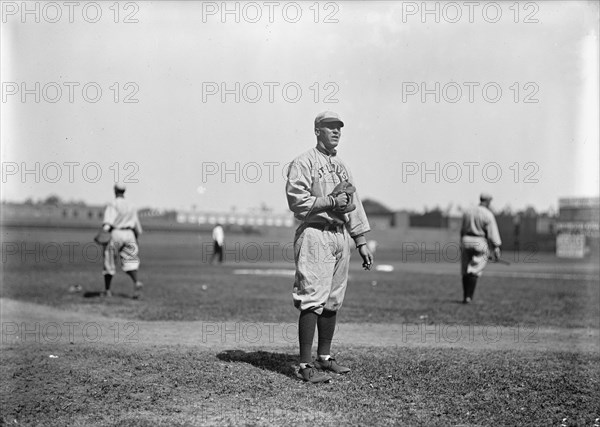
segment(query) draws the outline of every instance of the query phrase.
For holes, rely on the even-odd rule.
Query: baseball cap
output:
[[[484,192],[485,193],[481,193],[480,197],[480,201],[491,201],[492,199],[492,198],[491,194]]]
[[[318,127],[319,124],[324,123],[339,122],[343,128],[344,124],[340,117],[337,113],[330,111],[326,111],[317,115],[314,122],[315,127]]]
[[[114,185],[114,190],[117,191],[125,191],[126,189],[125,185],[124,184],[120,182],[116,182]]]

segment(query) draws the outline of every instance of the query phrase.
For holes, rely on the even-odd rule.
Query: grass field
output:
[[[132,301],[130,280],[120,272],[114,280],[112,299],[98,297],[102,289],[101,260],[89,239],[94,232],[4,229],[3,234],[1,420],[6,425],[546,425],[594,425],[600,415],[599,333],[600,293],[597,262],[559,260],[548,254],[525,257],[513,253],[504,256],[514,261],[512,266],[490,265],[477,288],[475,305],[462,306],[458,264],[433,255],[405,257],[394,248],[378,248],[376,261],[394,266],[394,272],[362,271],[355,253],[350,280],[334,346],[335,355],[353,368],[350,374],[318,387],[297,380],[293,370],[297,362],[296,329],[297,313],[291,303],[291,236],[228,236],[227,264],[209,266],[208,235],[149,233],[143,237],[140,277],[146,285],[143,300]],[[268,275],[237,274],[242,270],[260,270]],[[68,292],[75,285],[81,286],[81,292]]]

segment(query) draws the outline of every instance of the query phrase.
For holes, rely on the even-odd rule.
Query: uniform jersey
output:
[[[123,271],[133,271],[138,270],[140,264],[139,249],[137,242],[137,238],[142,232],[142,228],[136,211],[132,205],[122,197],[116,197],[106,208],[103,223],[112,227],[111,234],[111,240],[104,250],[104,264],[103,275],[114,275],[116,272],[116,266],[115,259],[119,255]]]
[[[136,211],[132,205],[122,197],[116,197],[106,208],[103,223],[109,225],[114,229],[130,229],[135,231],[136,235],[140,235],[142,232],[142,228]]]
[[[463,216],[461,231],[461,237],[476,237],[488,240],[496,247],[500,247],[502,243],[495,218],[492,212],[487,207],[479,205],[466,211]]]
[[[222,246],[224,242],[224,232],[222,227],[220,226],[215,226],[212,232],[212,237],[215,242],[219,245]]]
[[[302,154],[293,160],[289,167],[286,188],[287,199],[290,210],[294,213],[295,218],[305,223],[328,224],[344,224],[351,237],[356,237],[371,230],[361,200],[355,192],[353,202],[357,209],[349,213],[337,213],[330,209],[331,203],[329,195],[340,182],[345,181],[354,182],[350,171],[337,155],[328,155],[315,147]]]

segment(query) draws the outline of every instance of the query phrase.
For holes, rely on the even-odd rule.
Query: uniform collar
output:
[[[329,152],[323,147],[322,147],[318,144],[317,143],[316,149],[323,154],[327,156],[333,157],[336,156],[337,152],[336,148],[331,151],[333,152]]]

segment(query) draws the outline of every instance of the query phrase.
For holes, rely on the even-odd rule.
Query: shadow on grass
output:
[[[89,291],[84,293],[83,292],[83,297],[86,298],[95,298],[102,297],[103,293],[104,292],[96,291]]]
[[[273,371],[289,377],[295,377],[294,365],[298,363],[298,358],[294,355],[261,351],[246,352],[241,350],[227,350],[218,354],[217,353],[217,358],[226,362],[238,362],[247,363],[262,369]]]
[[[111,297],[105,297],[104,292],[102,291],[88,291],[82,294],[83,298],[107,298],[107,299],[114,298],[120,298],[131,299],[131,296],[127,294],[123,293],[117,293],[113,292]]]

